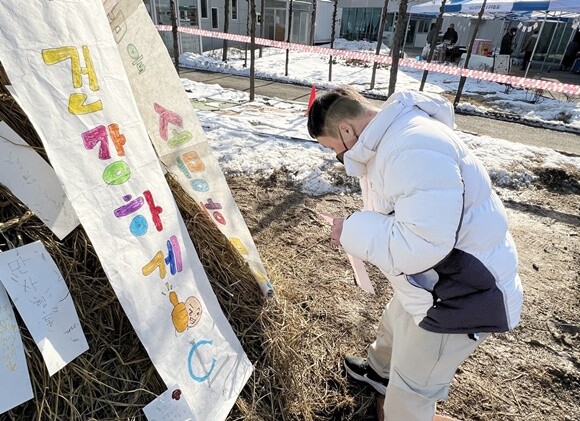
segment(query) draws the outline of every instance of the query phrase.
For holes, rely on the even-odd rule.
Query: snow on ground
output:
[[[256,77],[311,86],[315,84],[320,88],[330,88],[341,85],[350,85],[356,89],[367,93],[386,97],[390,74],[388,68],[381,67],[377,70],[375,89],[369,89],[372,72],[372,64],[349,61],[341,58],[335,58],[336,63],[332,67],[332,82],[328,82],[329,66],[329,57],[310,53],[290,52],[288,76],[284,76],[285,72],[285,50],[264,48],[263,58],[256,58]],[[561,101],[548,95],[536,98],[533,92],[520,89],[506,89],[506,86],[491,82],[467,79],[460,108],[484,111],[490,110],[513,113],[538,122],[548,122],[570,126],[580,129],[580,104],[577,100],[570,102]],[[179,57],[182,66],[192,68],[246,76],[249,76],[249,68],[244,66],[244,52],[232,49],[227,64],[221,61],[221,50],[208,51],[201,55],[186,52]],[[430,72],[425,87],[425,91],[439,93],[456,91],[460,77],[445,74]],[[400,67],[397,80],[397,90],[418,89],[422,76],[422,70]],[[376,51],[376,44],[362,41],[351,42],[338,38],[333,47],[337,49],[362,50]],[[380,53],[387,54],[389,50],[383,46]],[[481,100],[487,105],[482,107]]]
[[[249,102],[249,94],[243,92],[181,79],[194,107],[198,109],[197,114],[224,172],[232,174],[243,174],[251,177],[266,178],[276,172],[283,172],[307,194],[316,195],[347,192],[355,188],[355,183],[337,183],[337,178],[341,173],[342,165],[337,162],[332,151],[323,148],[309,137],[306,127],[305,104],[258,96],[254,102]],[[541,169],[557,169],[572,168],[580,172],[580,158],[566,156],[547,148],[534,147],[485,136],[477,136],[457,131],[459,135],[480,159],[489,172],[496,185],[513,188],[522,188],[530,185],[536,177],[534,171]]]

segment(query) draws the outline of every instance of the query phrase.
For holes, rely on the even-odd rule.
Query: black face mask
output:
[[[344,164],[344,155],[349,149],[346,145],[344,141],[341,133],[339,129],[339,135],[345,149],[341,152],[337,154],[336,153],[336,158],[340,163]]]

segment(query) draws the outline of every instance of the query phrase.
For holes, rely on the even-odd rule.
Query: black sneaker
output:
[[[352,378],[370,385],[380,394],[385,395],[388,382],[388,379],[382,377],[371,368],[366,358],[355,356],[346,356],[344,362],[344,366],[348,375]]]

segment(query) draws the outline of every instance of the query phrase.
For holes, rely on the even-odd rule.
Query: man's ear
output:
[[[341,130],[347,133],[348,134],[353,134],[354,132],[353,126],[347,122],[345,121],[344,121],[339,124],[339,130]]]

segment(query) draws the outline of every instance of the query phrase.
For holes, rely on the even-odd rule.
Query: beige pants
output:
[[[441,334],[427,331],[417,326],[409,313],[405,312],[396,295],[395,295],[385,309],[378,328],[376,341],[371,345],[368,351],[369,364],[378,374],[389,379],[384,406],[385,421],[431,421],[435,413],[436,402],[447,398],[450,384],[459,365],[472,353],[488,334],[480,334],[477,341],[469,338],[467,334]]]

